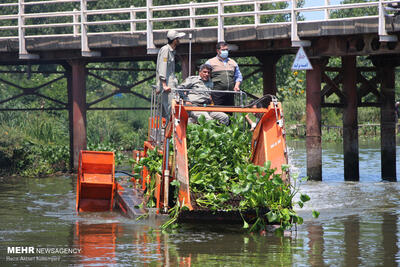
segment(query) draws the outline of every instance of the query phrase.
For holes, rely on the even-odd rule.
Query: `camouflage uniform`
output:
[[[213,87],[213,84],[211,80],[204,82],[200,76],[189,76],[179,87],[187,89],[192,89],[188,91],[188,92],[185,100],[190,102],[194,105],[201,106],[205,104],[211,104],[211,91]],[[206,112],[192,111],[190,116],[196,120],[203,114],[207,120],[217,119],[221,124],[229,125],[229,116],[222,112]]]

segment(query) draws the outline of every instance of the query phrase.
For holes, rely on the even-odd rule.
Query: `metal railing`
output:
[[[101,9],[90,9],[90,2],[96,2],[96,0],[52,0],[32,1],[18,0],[18,2],[0,4],[0,39],[18,39],[20,58],[27,58],[38,57],[29,53],[26,48],[26,39],[32,37],[36,38],[70,36],[80,38],[82,56],[98,56],[99,54],[89,49],[88,36],[98,35],[146,33],[148,53],[157,53],[153,41],[153,33],[168,29],[154,29],[154,23],[180,22],[185,21],[187,25],[179,30],[217,29],[217,36],[219,41],[224,40],[224,29],[234,27],[271,25],[275,24],[291,26],[291,38],[293,46],[309,46],[311,42],[300,40],[298,33],[298,24],[311,22],[307,20],[300,20],[300,16],[307,13],[323,12],[323,18],[312,21],[348,20],[369,17],[378,19],[379,25],[377,31],[380,37],[380,41],[397,41],[396,36],[388,34],[385,28],[385,17],[388,16],[387,12],[392,12],[388,5],[399,1],[378,0],[373,2],[331,5],[329,0],[324,0],[324,6],[308,6],[316,0],[305,0],[305,7],[298,7],[297,0],[220,0],[209,2],[154,6],[152,0],[146,0],[146,6],[142,7],[132,6],[128,7]],[[352,8],[377,8],[377,14],[360,17],[353,17],[334,19],[330,16],[333,11],[354,9]],[[251,23],[232,25],[226,25],[225,20],[236,17],[245,17],[250,18]],[[47,34],[39,33],[27,33],[27,29],[39,31],[47,28],[64,28],[64,32]],[[90,27],[99,27],[108,25],[123,25],[122,29],[117,31],[95,30],[90,30]],[[38,10],[46,6],[57,6],[56,10],[70,9],[66,11],[42,12],[26,12],[27,6],[31,10]],[[286,21],[268,22],[262,18],[285,15]],[[50,18],[54,18],[68,21],[60,23],[48,23],[38,22],[37,19],[45,20]],[[179,10],[185,14],[178,16],[172,15],[159,15],[163,12],[166,13]],[[202,26],[200,22],[206,20],[215,20],[215,25]],[[228,11],[235,6],[241,6],[248,11]],[[115,19],[101,18],[105,16],[115,16]],[[284,9],[277,4],[284,4]],[[8,35],[3,32],[12,31]]]
[[[157,146],[160,146],[162,142],[162,131],[165,127],[162,117],[162,94],[161,94],[156,86],[153,86],[152,90],[151,99],[150,117],[149,120],[149,138],[152,143]]]
[[[178,88],[172,90],[174,98],[178,101],[182,100],[190,102],[190,100],[186,99],[188,94],[193,93],[203,93],[207,95],[212,95],[216,93],[223,94],[229,94],[233,95],[234,101],[234,106],[241,107],[243,107],[248,104],[247,95],[246,93],[240,90],[240,91],[218,90],[211,90],[191,89],[183,88],[179,86],[178,87]]]
[[[150,140],[154,145],[159,146],[163,145],[164,134],[164,130],[169,118],[163,118],[162,94],[156,86],[152,86],[151,103],[150,113],[149,130],[149,136]],[[247,94],[242,91],[213,90],[207,90],[180,88],[171,89],[172,98],[178,103],[185,104],[186,101],[191,101],[187,97],[187,93],[203,93],[211,95],[215,93],[233,94],[234,98],[234,103],[235,107],[243,107],[248,104]],[[208,106],[214,106],[210,103],[202,105],[205,107]]]

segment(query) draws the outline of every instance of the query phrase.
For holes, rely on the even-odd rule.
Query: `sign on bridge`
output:
[[[292,70],[312,70],[313,68],[302,46],[301,45],[297,53],[294,61],[292,66]]]

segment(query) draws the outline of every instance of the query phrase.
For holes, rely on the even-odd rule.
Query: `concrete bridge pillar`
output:
[[[344,56],[342,59],[343,87],[343,92],[346,98],[346,103],[343,112],[343,138],[344,160],[344,177],[345,181],[359,181],[359,157],[358,134],[358,128],[357,107],[358,103],[356,78],[357,78],[356,60],[356,56]]]
[[[381,80],[381,153],[381,175],[383,180],[396,181],[396,127],[395,104],[395,66],[386,62],[378,66]]]
[[[310,60],[314,70],[307,70],[306,75],[306,142],[307,164],[307,175],[310,180],[322,181],[322,154],[321,131],[321,90],[322,68],[323,64],[321,59],[317,59]]]
[[[69,111],[69,120],[70,140],[70,144],[71,166],[76,171],[78,167],[79,155],[80,150],[86,149],[86,139],[87,135],[86,130],[86,71],[85,67],[86,63],[80,60],[71,60],[69,62],[70,68],[68,80]]]

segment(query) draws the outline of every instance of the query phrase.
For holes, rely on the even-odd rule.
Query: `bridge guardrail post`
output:
[[[260,3],[257,1],[255,1],[254,4],[254,10],[255,14],[254,16],[255,26],[257,27],[260,23],[260,17],[259,13],[260,9]]]
[[[330,4],[330,0],[325,0],[325,7],[326,7],[324,11],[324,17],[325,21],[329,20],[330,18],[330,9],[329,11],[328,7]]]
[[[39,56],[35,54],[29,54],[26,48],[25,27],[25,4],[24,0],[19,0],[18,3],[18,11],[19,9],[18,16],[18,31],[19,51],[19,58],[22,59],[35,59],[39,58]]]
[[[291,0],[291,37],[292,45],[294,41],[298,41],[299,39],[297,33],[297,24],[296,13],[295,9],[297,2],[296,0]]]
[[[291,0],[291,38],[292,46],[295,47],[307,47],[311,46],[311,42],[308,40],[300,40],[298,33],[297,13],[296,9],[297,7],[297,0]]]
[[[193,6],[192,7],[193,3],[191,0],[190,5],[190,10],[189,8],[190,16],[190,29],[193,30],[195,29],[195,24],[196,26],[195,19],[195,10]]]
[[[82,0],[80,1],[81,5],[81,53],[83,57],[89,57],[100,56],[100,52],[95,52],[90,50],[88,43],[88,27],[86,23],[87,23],[87,0]]]
[[[396,35],[391,35],[387,33],[385,26],[386,26],[385,11],[384,6],[384,2],[383,0],[379,0],[379,8],[378,6],[379,16],[378,29],[379,41],[382,42],[397,42],[398,39]]]
[[[153,16],[153,11],[152,9],[153,5],[152,0],[147,0],[146,3],[146,18],[147,44],[147,53],[150,54],[155,54],[158,52],[154,44],[153,33],[153,24],[152,20]]]
[[[79,32],[79,16],[78,11],[77,9],[73,9],[73,36],[76,37],[78,36]]]
[[[218,42],[223,41],[224,41],[224,19],[223,15],[224,13],[224,9],[223,0],[218,0]]]
[[[18,15],[18,26],[19,44],[19,54],[27,54],[26,48],[25,45],[25,29],[23,28],[24,24],[24,16],[23,18],[24,12],[24,0],[20,0],[18,3],[19,12]]]
[[[136,30],[136,21],[135,23],[136,17],[136,11],[134,10],[135,6],[133,5],[131,5],[130,8],[131,8],[130,15],[130,21],[131,19],[130,26],[130,31],[132,35]]]
[[[85,24],[87,21],[86,12],[87,4],[86,0],[81,0],[81,48],[82,56],[84,52],[88,52],[90,51],[88,45],[87,29],[87,25]]]

